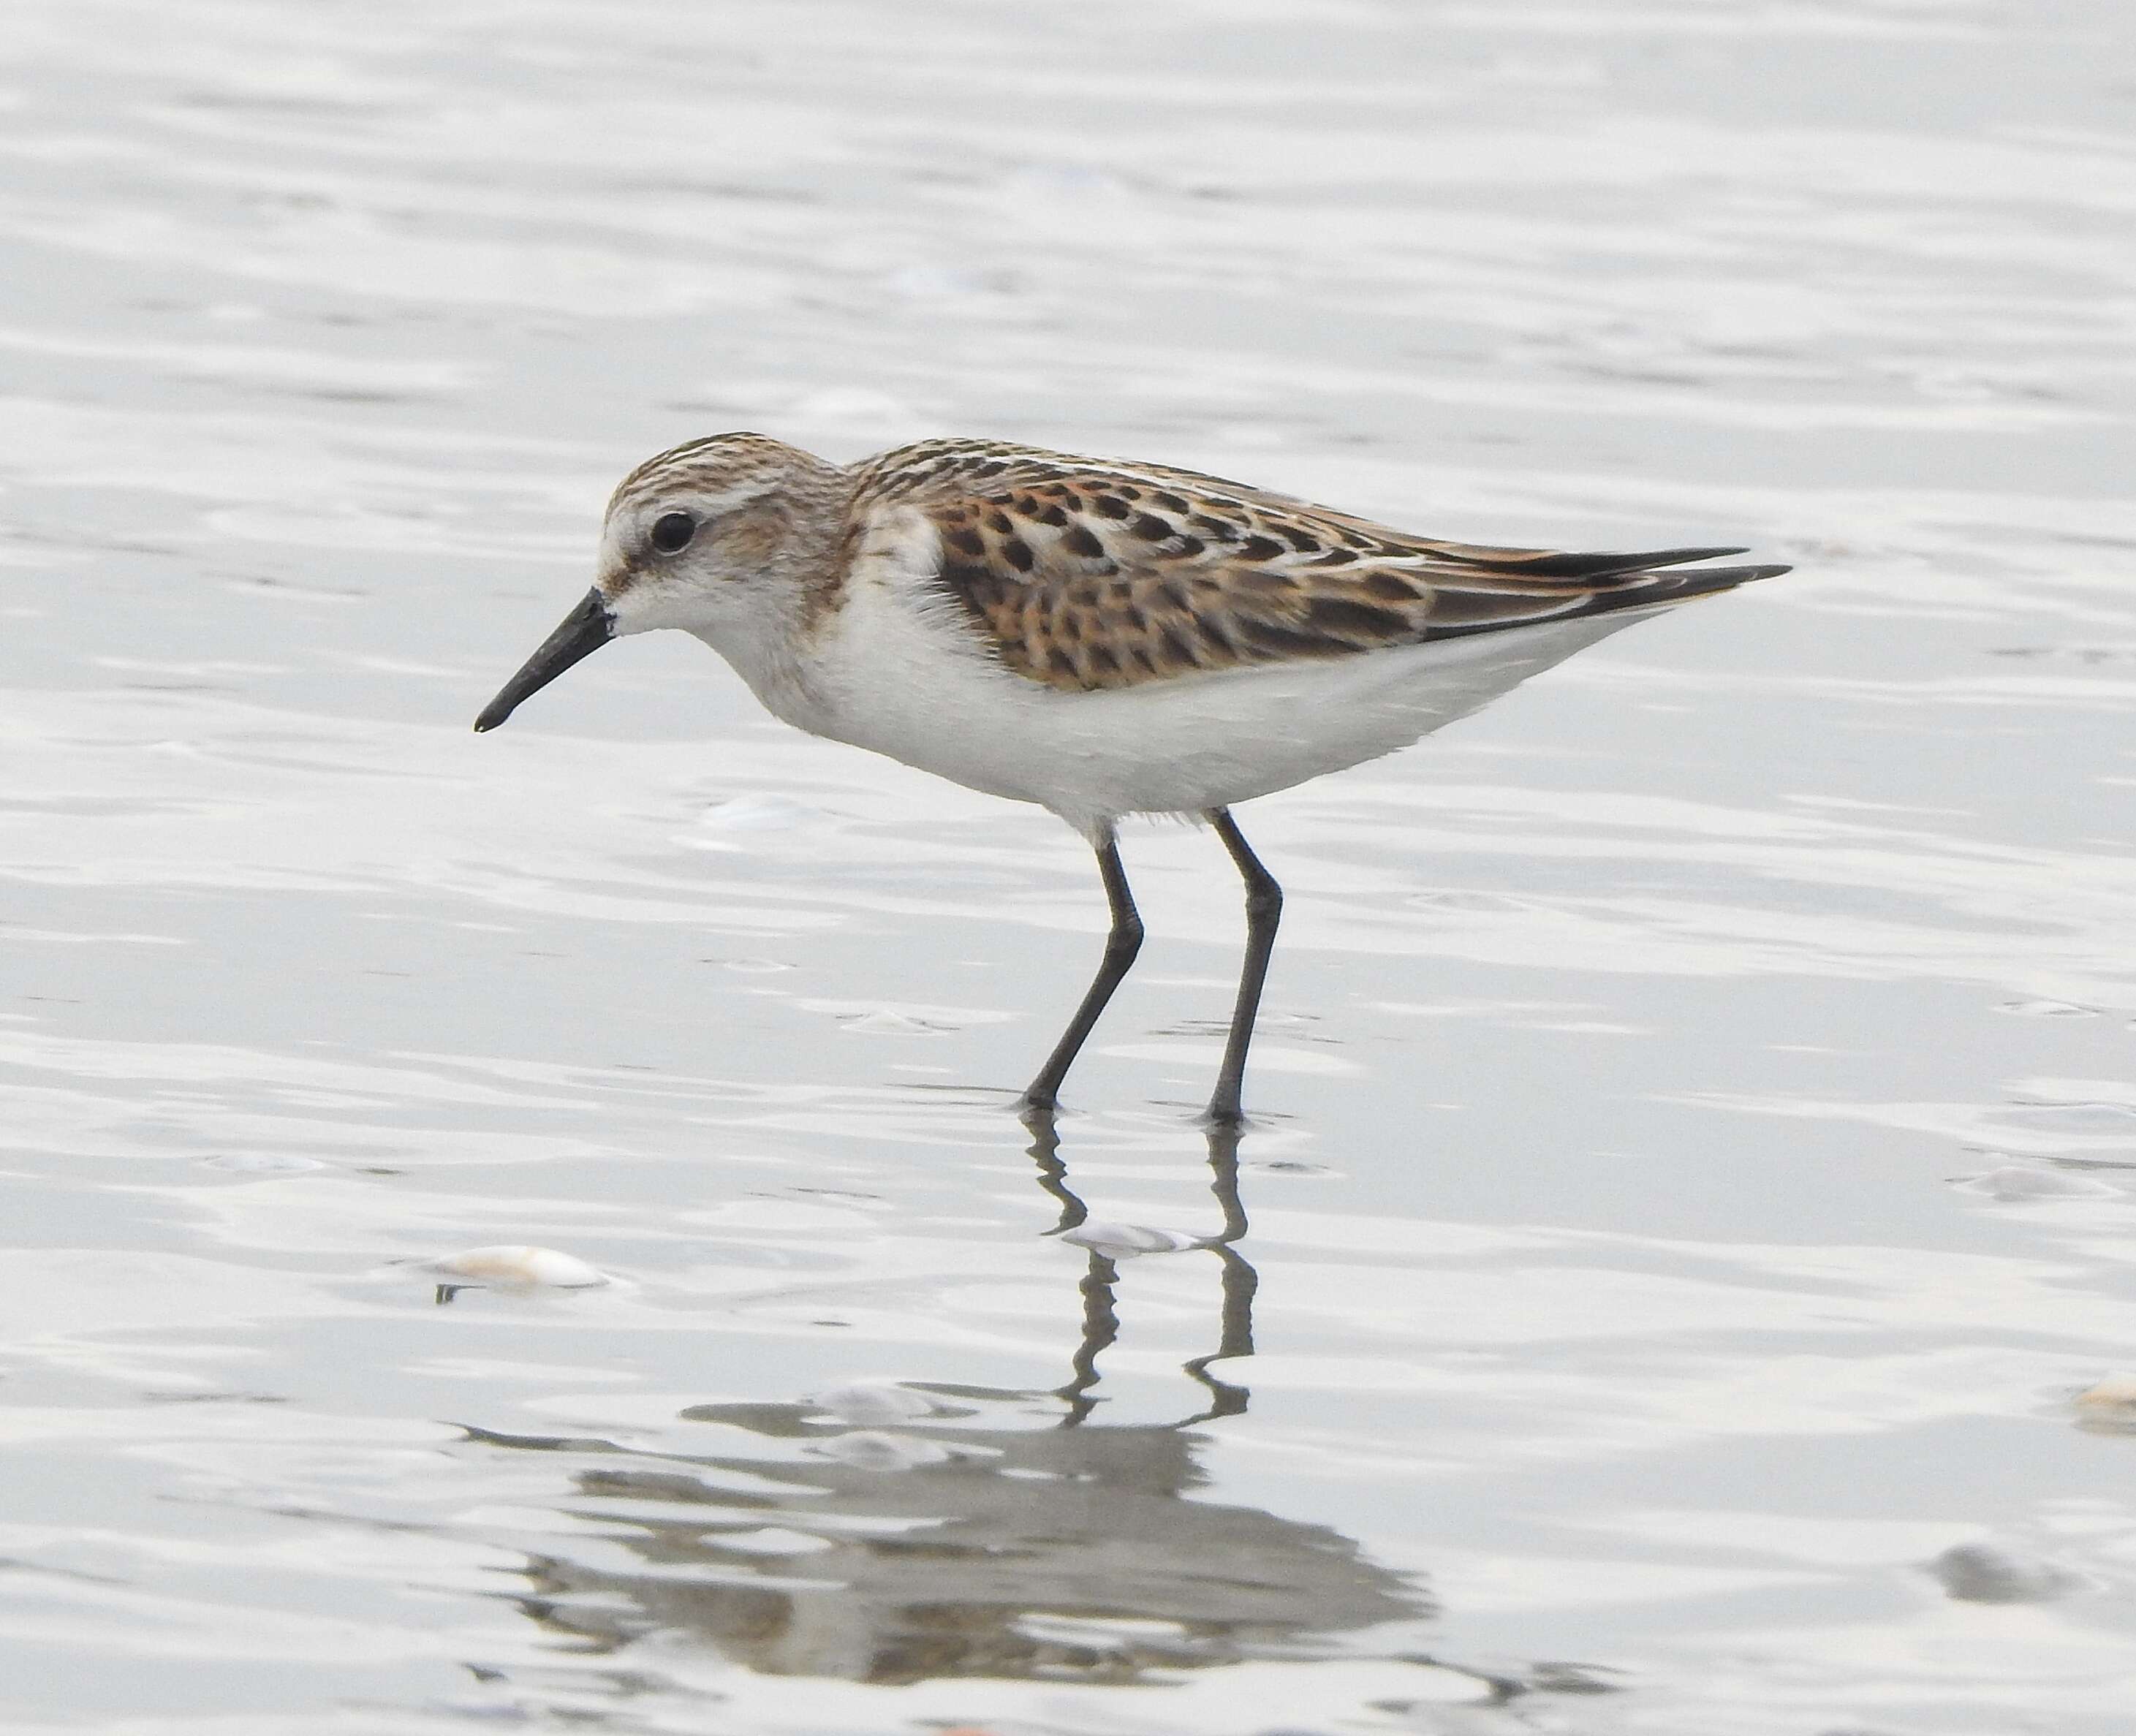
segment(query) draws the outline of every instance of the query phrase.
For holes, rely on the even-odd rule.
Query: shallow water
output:
[[[2136,1405],[2073,1401],[2136,1360],[2136,591],[2131,591],[2136,35],[2116,3],[927,6],[17,2],[0,47],[0,609],[5,609],[0,1704],[13,1728],[1055,1733],[1387,1731],[1706,1736],[2124,1730],[2136,1690]],[[1206,835],[1149,827],[1126,846],[1153,941],[1076,1075],[1054,1150],[1006,1113],[1095,959],[1103,909],[1084,850],[1053,822],[770,725],[721,666],[679,638],[612,648],[479,740],[471,715],[585,586],[600,502],[623,468],[675,439],[754,424],[842,458],[934,432],[991,433],[1235,473],[1461,537],[1611,546],[1744,541],[1797,574],[1619,636],[1422,748],[1241,812],[1290,898],[1237,1150],[1197,1133],[1239,944],[1236,881]],[[428,1262],[523,1243],[590,1262],[604,1286],[462,1289]]]

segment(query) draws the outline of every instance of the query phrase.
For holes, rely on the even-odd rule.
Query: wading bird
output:
[[[980,791],[1047,807],[1085,836],[1095,851],[1112,924],[1096,977],[1022,1099],[1028,1111],[1051,1113],[1066,1072],[1138,953],[1143,934],[1116,845],[1116,822],[1136,812],[1196,816],[1212,827],[1245,880],[1248,943],[1209,1121],[1239,1121],[1244,1066],[1281,909],[1281,890],[1239,832],[1231,806],[1406,746],[1648,612],[1788,570],[1776,565],[1687,568],[1740,548],[1590,554],[1481,546],[1425,538],[1314,504],[1182,469],[1081,458],[980,439],[927,440],[842,468],[758,434],[734,433],[692,441],[652,458],[627,475],[609,502],[596,585],[479,715],[477,730],[497,727],[529,696],[612,638],[667,627],[689,631],[726,658],[771,713],[805,731],[869,749]]]

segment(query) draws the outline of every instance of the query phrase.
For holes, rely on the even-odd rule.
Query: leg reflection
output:
[[[1187,1674],[1248,1662],[1372,1657],[1391,1669],[1432,1665],[1422,1625],[1435,1611],[1425,1588],[1330,1527],[1240,1501],[1215,1463],[1209,1419],[1245,1412],[1249,1392],[1237,1379],[1254,1347],[1255,1271],[1244,1255],[1237,1129],[1209,1133],[1210,1180],[1218,1222],[1191,1238],[1118,1225],[1121,1240],[1101,1245],[1047,1117],[1033,1119],[1030,1154],[1057,1230],[1083,1234],[1079,1330],[1067,1384],[1051,1390],[876,1375],[783,1399],[745,1393],[687,1407],[673,1430],[635,1445],[599,1433],[512,1436],[464,1424],[473,1450],[530,1455],[518,1477],[551,1479],[558,1521],[530,1528],[522,1608],[594,1666],[628,1658],[647,1634],[691,1636],[741,1670],[719,1678],[744,1714],[779,1705],[793,1677],[901,1686],[934,1680],[1177,1686]],[[1216,1258],[1221,1297],[1217,1331],[1195,1330],[1191,1415],[1100,1420],[1100,1361],[1124,1332],[1118,1298],[1137,1245]],[[1206,1295],[1208,1273],[1193,1263],[1177,1272]],[[618,1436],[645,1434],[642,1418],[615,1426]]]
[[[1251,1356],[1254,1353],[1252,1309],[1258,1286],[1258,1273],[1234,1245],[1245,1235],[1249,1227],[1239,1190],[1238,1153],[1243,1127],[1235,1123],[1211,1126],[1207,1130],[1212,1192],[1224,1215],[1224,1233],[1211,1247],[1222,1263],[1221,1336],[1216,1350],[1184,1364],[1185,1371],[1210,1391],[1211,1404],[1202,1415],[1187,1419],[1187,1423],[1245,1413],[1249,1395],[1245,1388],[1211,1375],[1208,1365],[1228,1358]]]
[[[1056,1391],[1067,1406],[1060,1427],[1076,1427],[1090,1416],[1100,1401],[1093,1391],[1100,1378],[1096,1366],[1098,1356],[1117,1339],[1119,1326],[1114,1296],[1119,1271],[1114,1261],[1093,1250],[1089,1254],[1087,1270],[1078,1287],[1083,1301],[1082,1331],[1076,1351],[1071,1360],[1071,1380]]]
[[[1028,1152],[1036,1167],[1040,1186],[1060,1205],[1060,1217],[1050,1234],[1057,1234],[1076,1227],[1087,1220],[1087,1206],[1066,1185],[1065,1161],[1059,1157],[1059,1138],[1055,1113],[1051,1108],[1026,1108],[1024,1123],[1033,1138]]]
[[[1247,1387],[1211,1373],[1210,1365],[1228,1359],[1250,1357],[1254,1352],[1252,1312],[1258,1287],[1258,1273],[1236,1247],[1250,1229],[1239,1187],[1239,1153],[1244,1127],[1237,1122],[1222,1122],[1206,1127],[1211,1194],[1221,1212],[1221,1231],[1199,1244],[1219,1260],[1221,1270],[1218,1345],[1182,1365],[1183,1371],[1209,1393],[1207,1406],[1170,1426],[1182,1428],[1211,1418],[1244,1414],[1250,1397]],[[1093,1246],[1079,1289],[1082,1302],[1082,1326],[1068,1382],[1055,1390],[1067,1406],[1060,1427],[1076,1428],[1089,1418],[1100,1403],[1098,1358],[1119,1336],[1116,1292],[1119,1278],[1119,1257]],[[1041,1188],[1060,1209],[1050,1235],[1075,1229],[1088,1222],[1088,1206],[1070,1186],[1052,1113],[1034,1108],[1026,1116],[1033,1142],[1028,1149]]]

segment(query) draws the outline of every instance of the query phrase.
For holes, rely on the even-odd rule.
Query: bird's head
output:
[[[672,449],[641,464],[619,484],[606,510],[597,583],[483,711],[474,725],[478,732],[497,727],[526,698],[614,638],[665,628],[688,630],[735,658],[751,639],[784,628],[826,558],[842,502],[842,472],[805,452],[760,434],[737,433],[709,437]]]

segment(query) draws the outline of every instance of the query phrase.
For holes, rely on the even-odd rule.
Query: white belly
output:
[[[871,749],[988,793],[1043,805],[1089,836],[1126,813],[1194,812],[1245,801],[1386,754],[1475,710],[1527,678],[1651,612],[1631,610],[1318,661],[1182,676],[1124,689],[1076,693],[1051,689],[1000,667],[949,618],[917,614],[892,586],[857,585],[815,648],[806,706],[778,709],[803,729]]]

